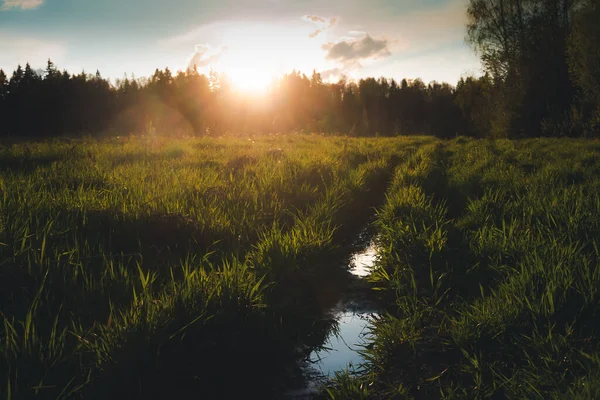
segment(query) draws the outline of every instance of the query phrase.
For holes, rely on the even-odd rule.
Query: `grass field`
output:
[[[451,142],[424,145],[397,168],[387,193],[387,202],[379,211],[377,221],[380,256],[378,267],[370,279],[388,301],[387,313],[372,328],[377,338],[366,352],[371,364],[371,372],[361,377],[342,375],[328,393],[335,398],[523,398],[534,399],[565,398],[594,399],[600,396],[598,344],[600,274],[598,270],[600,235],[600,143],[573,140],[481,141],[458,139]]]
[[[600,142],[579,140],[476,141],[459,138],[445,143],[429,137],[363,139],[309,135],[281,135],[251,138],[160,139],[147,137],[22,143],[0,147],[0,394],[9,399],[46,398],[281,398],[309,348],[322,344],[332,326],[320,317],[329,298],[318,282],[344,280],[344,265],[355,237],[372,219],[380,255],[369,281],[384,307],[373,327],[374,341],[364,351],[369,362],[363,374],[340,373],[322,395],[332,398],[597,398],[600,393],[598,345],[600,274],[596,268],[600,254]]]

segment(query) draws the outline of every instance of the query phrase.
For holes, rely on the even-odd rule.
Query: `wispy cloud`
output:
[[[327,81],[335,79],[340,77],[345,74],[346,70],[345,72],[342,68],[330,68],[332,69],[327,69],[320,72],[320,74],[323,80]]]
[[[0,5],[0,11],[3,11],[15,8],[19,8],[22,10],[30,9],[34,9],[38,7],[43,4],[44,0],[1,0],[3,5]]]
[[[316,26],[317,29],[310,34],[308,37],[313,38],[319,35],[325,31],[331,28],[335,25],[337,21],[337,17],[328,18],[316,15],[306,15],[302,17],[303,20]]]
[[[213,66],[220,58],[227,49],[226,47],[222,47],[215,49],[209,45],[197,45],[194,53],[190,57],[188,63],[188,68],[193,68],[195,67],[200,68],[209,66]]]

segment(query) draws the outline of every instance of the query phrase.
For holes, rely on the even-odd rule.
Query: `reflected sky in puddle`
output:
[[[376,260],[378,252],[377,248],[374,242],[371,242],[368,247],[363,250],[362,252],[356,253],[352,256],[350,263],[350,272],[354,275],[362,277],[369,275]]]
[[[310,359],[313,367],[327,378],[333,377],[336,371],[342,371],[348,369],[358,370],[364,359],[360,352],[368,341],[370,334],[369,325],[372,318],[377,315],[369,310],[360,310],[360,303],[357,311],[355,311],[357,304],[343,303],[332,311],[333,316],[338,322],[338,329],[331,332],[322,350],[311,352]],[[354,276],[363,277],[369,275],[376,261],[378,250],[376,245],[372,240],[363,251],[353,254],[350,261],[350,271]]]
[[[350,311],[344,311],[336,314],[336,318],[339,324],[339,328],[337,332],[332,332],[324,346],[325,349],[311,353],[310,359],[312,366],[326,377],[333,377],[336,371],[341,371],[347,368],[351,370],[358,370],[364,359],[359,351],[363,349],[369,338],[369,325],[371,313],[357,313]]]
[[[310,366],[306,373],[308,380],[304,387],[286,392],[285,399],[311,399],[318,394],[320,385],[326,380],[334,377],[336,372],[341,372],[347,369],[351,371],[359,371],[364,359],[360,352],[368,342],[371,336],[369,327],[371,319],[378,314],[370,312],[358,312],[342,310],[334,314],[339,326],[335,332],[331,332],[322,350],[311,352],[309,359]]]
[[[331,310],[331,315],[338,323],[337,329],[331,331],[321,350],[312,351],[309,356],[310,366],[310,371],[306,371],[308,380],[305,387],[288,391],[285,398],[298,399],[312,398],[318,391],[319,384],[324,380],[334,377],[336,372],[340,372],[347,369],[356,371],[360,370],[361,364],[365,361],[360,352],[369,341],[371,336],[369,328],[372,320],[378,316],[370,306],[362,301],[358,302],[342,299],[338,305]],[[350,261],[350,273],[361,278],[370,274],[377,258],[378,250],[374,242],[370,243],[363,251],[353,254]]]

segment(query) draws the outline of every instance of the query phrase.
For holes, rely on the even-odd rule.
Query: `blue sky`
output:
[[[456,82],[462,75],[479,73],[480,63],[476,56],[464,43],[467,0],[172,0],[168,2],[161,0],[0,0],[0,67],[11,73],[19,63],[30,62],[34,68],[43,68],[50,57],[61,69],[65,68],[72,72],[100,70],[103,75],[112,78],[122,77],[124,73],[133,73],[138,77],[150,75],[154,69],[167,66],[174,71],[195,64],[203,71],[213,68],[230,74],[240,80],[263,79],[295,68],[307,73],[316,69],[332,80],[343,74],[353,78],[380,76]]]

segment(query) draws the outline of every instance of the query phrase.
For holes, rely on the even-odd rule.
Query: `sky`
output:
[[[212,69],[227,74],[235,84],[249,88],[258,87],[277,76],[295,69],[310,75],[314,69],[326,80],[337,80],[342,74],[353,80],[368,76],[446,81],[455,84],[461,76],[480,74],[481,65],[476,55],[464,42],[467,0],[154,0],[0,0],[0,67],[10,75],[17,65],[29,62],[33,68],[44,68],[49,57],[61,69],[93,73],[98,69],[105,78],[122,78],[125,73],[139,77],[150,76],[156,68],[169,67],[173,72],[195,65],[202,73]]]

